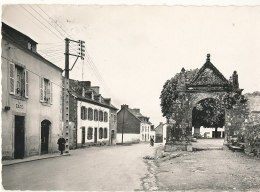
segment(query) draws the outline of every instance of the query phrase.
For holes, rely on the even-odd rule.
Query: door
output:
[[[50,125],[51,123],[49,122],[51,121],[45,120],[41,122],[41,154],[45,154],[48,153],[49,136],[49,131]]]
[[[85,127],[82,127],[82,145],[85,144]]]
[[[97,143],[97,128],[95,128],[94,133],[94,143]]]
[[[24,157],[25,142],[24,125],[24,116],[15,116],[15,128],[14,149],[14,159],[20,159]]]

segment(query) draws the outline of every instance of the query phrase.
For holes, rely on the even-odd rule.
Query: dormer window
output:
[[[29,41],[28,43],[28,49],[31,50],[32,50],[32,45]]]

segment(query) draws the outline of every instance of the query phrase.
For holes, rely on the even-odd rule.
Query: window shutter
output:
[[[88,118],[87,113],[88,111],[86,107],[85,110],[84,120],[87,120],[87,116]]]
[[[53,102],[53,89],[52,88],[53,84],[54,83],[50,82],[50,104],[54,103]]]
[[[29,88],[29,84],[28,77],[29,79],[28,75],[28,71],[26,70],[25,70],[25,97],[28,98],[29,98],[28,90]]]
[[[10,64],[10,71],[9,69],[10,74],[9,72],[10,78],[10,94],[15,94],[15,81],[14,76],[15,78],[15,64],[11,63]]]
[[[43,90],[44,82],[44,78],[42,77],[40,77],[40,101],[43,102],[44,100],[44,88]]]

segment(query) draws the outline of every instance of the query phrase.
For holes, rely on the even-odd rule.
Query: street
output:
[[[163,154],[163,147],[160,143],[151,148],[148,143],[141,143],[125,146],[120,145],[114,146],[93,147],[75,150],[70,150],[71,156],[67,156],[23,163],[7,166],[3,166],[3,185],[6,190],[31,190],[94,191],[122,191],[145,190],[145,191],[158,190],[170,191],[179,190],[211,190],[246,191],[244,190],[257,191],[260,187],[260,161],[256,158],[250,157],[243,153],[230,151],[224,145],[223,150],[210,150],[189,152],[183,151],[167,152],[168,156],[159,158],[158,154]],[[197,143],[193,143],[193,147],[218,147],[223,146],[223,139],[200,139]],[[166,158],[170,156],[174,158]]]
[[[147,144],[136,144],[128,146],[118,146],[98,147],[94,147],[75,150],[70,150],[71,156],[65,156],[61,158],[53,158],[7,166],[4,166],[2,172],[4,188],[8,190],[85,190],[93,190],[97,191],[104,190],[114,191],[123,190],[123,191],[130,190],[143,190],[141,180],[147,172],[147,168],[143,160],[143,156],[152,154],[153,149]]]

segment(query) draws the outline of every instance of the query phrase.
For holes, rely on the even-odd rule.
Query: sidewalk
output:
[[[2,160],[2,166],[6,166],[16,164],[28,162],[33,161],[45,159],[60,157],[67,156],[71,155],[69,154],[65,154],[61,155],[58,153],[53,153],[51,154],[46,154],[34,156],[23,158],[25,159],[20,159],[6,160]]]

